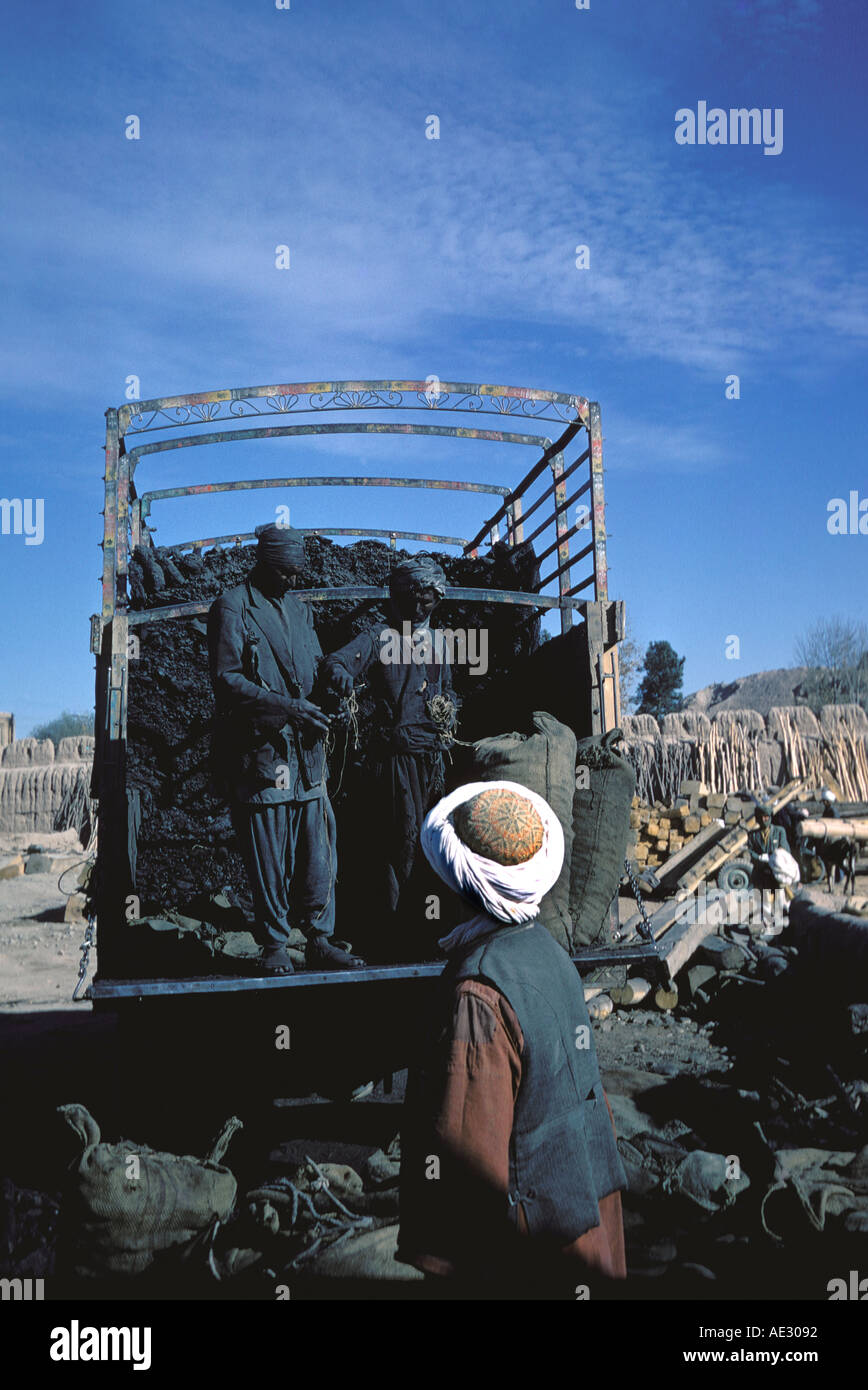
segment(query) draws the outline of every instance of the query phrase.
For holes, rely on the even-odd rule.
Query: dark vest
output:
[[[598,1200],[627,1185],[601,1081],[582,985],[574,964],[544,928],[537,923],[502,928],[475,944],[445,972],[454,981],[477,976],[493,985],[507,998],[517,1017],[523,1034],[522,1077],[516,1101],[510,1152],[509,1204],[513,1222],[521,1203],[531,1236],[553,1239],[564,1246],[599,1223]]]

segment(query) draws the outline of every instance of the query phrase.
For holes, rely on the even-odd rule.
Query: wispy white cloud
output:
[[[606,414],[604,421],[604,453],[606,468],[620,473],[697,474],[713,472],[724,464],[728,456],[727,449],[706,425],[677,424],[657,419],[649,412],[649,418],[640,420],[616,412]]]
[[[282,375],[292,363],[392,360],[405,348],[461,335],[463,324],[509,325],[509,335],[573,341],[578,352],[668,363],[718,375],[765,365],[798,369],[800,353],[817,365],[868,337],[868,277],[860,269],[856,235],[817,212],[809,188],[788,187],[754,151],[675,150],[650,102],[663,100],[653,83],[620,106],[582,97],[573,126],[550,104],[544,81],[520,83],[511,111],[492,113],[444,79],[438,102],[422,100],[416,78],[396,71],[386,92],[373,65],[379,33],[360,41],[357,66],[339,71],[322,55],[295,72],[286,107],[278,99],[284,54],[269,54],[258,30],[241,29],[233,41],[231,91],[220,85],[225,63],[224,37],[195,36],[181,13],[179,104],[154,105],[140,146],[120,141],[108,178],[100,183],[66,167],[32,169],[27,147],[18,152],[19,211],[6,226],[9,249],[29,255],[50,291],[29,304],[27,333],[7,350],[4,373],[20,388],[50,368],[58,395],[96,385],[112,363],[119,383],[130,370],[158,390],[205,386],[203,360],[218,381],[257,367]],[[760,0],[757,22],[812,24],[820,12],[813,0]],[[441,141],[423,138],[428,104],[439,107]],[[591,270],[576,269],[573,249],[581,242],[591,246]],[[291,270],[274,269],[274,248],[290,245]],[[167,110],[179,127],[167,144]]]

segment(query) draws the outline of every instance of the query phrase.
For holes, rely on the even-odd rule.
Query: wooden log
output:
[[[705,831],[692,838],[690,842],[681,848],[661,867],[661,871],[658,876],[662,882],[674,879],[676,871],[680,869],[704,847],[706,851],[722,836],[724,830],[723,821],[715,820]]]
[[[681,782],[680,791],[682,796],[689,797],[694,794],[700,796],[704,796],[708,794],[708,788],[704,781],[693,779],[686,779]]]
[[[655,992],[654,999],[655,1005],[662,1011],[670,1011],[676,1007],[679,996],[677,986],[670,989],[660,986]]]
[[[715,903],[711,902],[708,911],[695,914],[687,913],[671,927],[662,944],[660,953],[669,970],[670,976],[674,979],[683,966],[691,959],[703,941],[716,934],[719,924],[716,919],[718,915],[713,909]],[[687,900],[684,905],[685,909],[690,905],[692,900]]]
[[[626,981],[625,985],[610,989],[609,994],[614,1004],[621,1006],[638,1005],[651,993],[652,987],[651,983],[640,977],[631,977]]]
[[[747,843],[747,832],[737,827],[731,827],[726,835],[678,881],[679,891],[692,892],[701,882],[715,874],[722,865]]]
[[[868,841],[868,820],[816,819],[806,819],[799,824],[800,833],[807,838],[823,840],[833,840],[848,839],[860,842]]]
[[[647,918],[654,939],[658,940],[681,918],[692,911],[696,915],[709,915],[709,910],[713,904],[717,905],[712,915],[713,921],[710,930],[715,930],[724,920],[725,896],[715,889],[707,896],[703,889],[697,897],[681,893],[662,904]],[[641,917],[637,911],[621,927],[623,940],[635,940],[638,935],[638,927]]]

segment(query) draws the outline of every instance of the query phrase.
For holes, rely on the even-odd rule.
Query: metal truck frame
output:
[[[360,381],[296,383],[212,391],[129,403],[106,411],[102,611],[91,618],[91,648],[96,658],[96,741],[92,790],[99,810],[99,852],[93,903],[101,965],[89,995],[98,1002],[174,994],[284,989],[440,974],[441,964],[383,967],[361,971],[178,980],[112,980],[112,949],[127,925],[126,901],[134,892],[134,810],[126,788],[127,700],[130,649],[141,626],[206,614],[211,601],[140,610],[129,608],[129,558],[136,546],[153,547],[152,504],[172,499],[226,491],[324,486],[409,488],[494,495],[498,504],[471,538],[417,531],[352,528],[307,528],[306,534],[382,537],[394,548],[399,539],[456,547],[471,556],[503,534],[507,545],[540,540],[539,564],[553,563],[533,592],[452,587],[446,597],[469,604],[511,603],[559,612],[561,631],[568,632],[577,616],[584,621],[586,721],[596,734],[616,727],[619,717],[617,646],[624,633],[624,602],[609,600],[600,406],[584,397],[522,387],[443,382],[431,377],[426,381]],[[340,434],[403,434],[489,442],[534,450],[534,462],[517,483],[380,476],[294,476],[237,480],[139,491],[135,477],[142,460],[161,462],[162,454],[192,447],[265,439]],[[386,590],[372,586],[296,590],[298,596],[314,603],[385,596]],[[253,533],[191,538],[172,549],[236,545],[254,536]],[[625,951],[584,951],[574,959],[582,969],[627,958]],[[461,418],[498,415],[510,429],[469,427]],[[647,943],[630,948],[630,960],[644,959],[654,948]],[[584,530],[590,538],[573,554],[569,543]],[[569,510],[584,498],[582,515],[570,526]],[[290,416],[306,416],[305,423],[283,423]],[[328,418],[337,412],[353,418],[339,421]]]

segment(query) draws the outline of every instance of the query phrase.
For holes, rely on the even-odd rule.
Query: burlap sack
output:
[[[609,908],[624,870],[632,798],[635,791],[635,775],[632,766],[614,751],[613,745],[622,735],[619,729],[603,735],[580,740],[577,745],[575,786],[572,819],[573,832],[569,898],[569,911],[573,926],[573,938],[576,945],[611,944],[608,931]],[[587,789],[580,785],[584,779],[577,770],[587,767]]]
[[[100,1278],[115,1274],[132,1276],[144,1273],[162,1251],[186,1244],[215,1220],[226,1220],[234,1207],[237,1183],[231,1171],[215,1160],[222,1157],[232,1135],[241,1123],[235,1119],[228,1121],[207,1160],[156,1152],[134,1142],[102,1143],[99,1128],[85,1107],[74,1103],[57,1109],[83,1144],[81,1155],[70,1167],[71,1187],[63,1203],[64,1226],[68,1234],[67,1261],[74,1276]]]
[[[509,780],[528,788],[544,798],[555,812],[563,828],[565,847],[564,866],[556,884],[542,900],[539,920],[566,951],[573,949],[569,908],[571,861],[573,849],[573,803],[576,739],[571,730],[548,713],[537,711],[532,714],[532,731],[514,732],[480,740],[474,744],[470,753],[468,781]]]
[[[830,992],[832,996],[847,1002],[864,1002],[868,985],[868,921],[857,913],[845,911],[849,900],[843,895],[831,895],[812,887],[798,892],[789,906],[789,941],[798,948],[799,973],[805,980]]]

